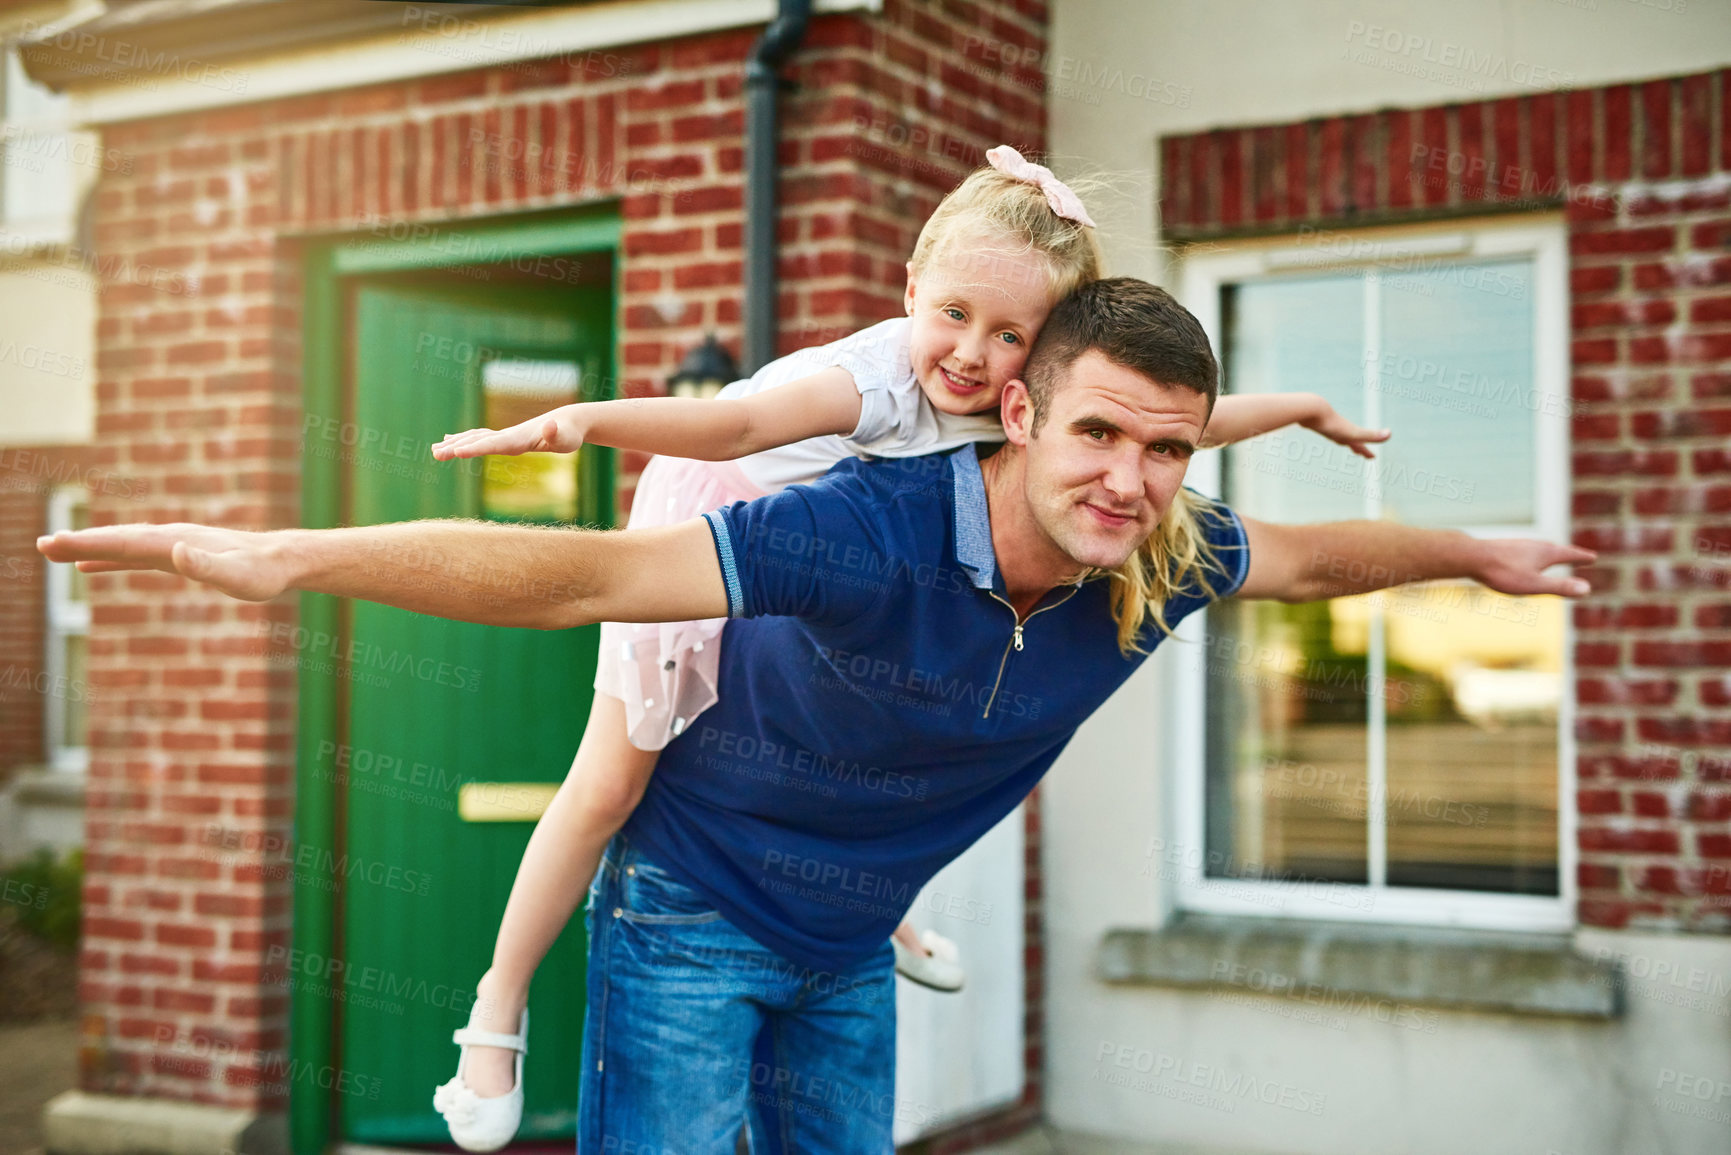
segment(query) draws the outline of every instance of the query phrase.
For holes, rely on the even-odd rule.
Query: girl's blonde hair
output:
[[[1055,302],[1104,277],[1104,257],[1095,229],[1055,214],[1041,188],[986,165],[974,171],[941,202],[922,228],[909,261],[916,276],[939,264],[971,271],[975,281],[1001,283],[1005,258],[1036,252],[1046,260],[1050,296]],[[1118,646],[1125,656],[1149,649],[1139,639],[1150,621],[1164,636],[1173,633],[1164,611],[1173,598],[1186,595],[1217,596],[1217,588],[1209,576],[1228,574],[1205,534],[1203,521],[1230,516],[1182,487],[1154,532],[1121,567],[1093,574],[1110,580],[1110,604],[1118,629]],[[1050,390],[1034,382],[1029,374],[1039,412]],[[1071,190],[1099,188],[1098,182],[1070,182]],[[1200,339],[1210,373],[1214,371],[1205,336]],[[1207,392],[1211,412],[1214,398],[1212,388]],[[1062,359],[1072,361],[1079,349]]]
[[[977,282],[1002,284],[1006,260],[1031,252],[1040,254],[1046,263],[1052,300],[1062,299],[1076,288],[1103,275],[1103,254],[1094,229],[1055,214],[1040,187],[988,166],[977,169],[945,197],[920,230],[910,261],[916,276],[942,263],[948,272],[959,269]]]
[[[1227,568],[1207,538],[1203,522],[1231,517],[1223,509],[1181,487],[1154,532],[1125,563],[1111,571],[1098,571],[1110,580],[1110,604],[1118,629],[1118,646],[1125,657],[1151,649],[1139,641],[1144,627],[1149,621],[1166,637],[1174,632],[1164,611],[1174,597],[1199,596],[1212,600],[1221,592],[1210,576],[1227,577],[1236,567]]]

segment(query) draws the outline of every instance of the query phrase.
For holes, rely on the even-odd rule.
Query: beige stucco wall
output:
[[[1049,78],[1050,148],[1063,174],[1081,168],[1103,177],[1112,187],[1089,198],[1091,214],[1100,222],[1114,273],[1161,279],[1165,263],[1156,240],[1153,178],[1160,135],[1224,126],[1267,123],[1394,106],[1415,107],[1707,70],[1731,62],[1731,0],[1193,0],[1053,0],[1051,48],[1041,67]],[[1426,65],[1426,58],[1467,63]]]
[[[100,176],[103,154],[93,138],[60,137],[55,123],[41,119],[53,100],[38,89],[15,91],[25,83],[22,74],[0,59],[0,112],[4,113],[6,130],[0,142],[0,219],[0,446],[81,444],[94,437],[94,349],[97,280],[87,268],[88,258],[76,245],[79,209]],[[0,17],[0,38],[10,38],[61,18],[74,5],[66,0],[10,5]]]
[[[1458,1152],[1587,1155],[1724,1151],[1731,1124],[1731,940],[1583,932],[1582,946],[1628,952],[1667,974],[1700,972],[1707,995],[1673,986],[1669,979],[1634,983],[1625,1019],[1606,1025],[1441,1011],[1428,1031],[1348,1015],[1342,1026],[1301,1021],[1279,1000],[1228,1001],[1170,990],[1107,987],[1092,976],[1096,950],[1109,927],[1158,924],[1170,909],[1162,880],[1142,875],[1150,839],[1173,836],[1169,799],[1175,720],[1164,707],[1172,682],[1157,659],[1079,733],[1050,777],[1044,794],[1047,962],[1047,1100],[1050,1117],[1063,1131],[1103,1137],[1076,1150],[1353,1153]],[[1390,35],[1428,37],[1434,59],[1500,58],[1507,73],[1581,86],[1699,71],[1731,63],[1731,0],[1461,0],[1453,2],[1054,0],[1052,50],[1043,68],[1053,80],[1051,148],[1060,170],[1095,169],[1114,186],[1089,198],[1115,271],[1176,285],[1175,270],[1159,242],[1153,198],[1158,137],[1167,133],[1398,106],[1414,107],[1535,90],[1521,83],[1483,81],[1459,66],[1423,76],[1397,71]],[[1105,1083],[1101,1046],[1144,1049],[1182,1064],[1211,1066],[1290,1087],[1289,1102],[1322,1101],[1322,1113],[1249,1102],[1232,1111],[1173,1098],[1185,1085],[1168,1076],[1139,1089]]]
[[[94,335],[96,296],[93,276],[72,261],[25,259],[0,264],[0,445],[78,444],[90,441],[94,433]]]

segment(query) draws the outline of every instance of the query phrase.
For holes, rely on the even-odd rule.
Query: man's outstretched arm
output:
[[[257,533],[186,524],[112,526],[39,537],[38,548],[50,561],[75,562],[86,572],[150,569],[180,574],[243,600],[264,601],[292,588],[364,599],[439,617],[496,625],[555,629],[603,621],[683,621],[725,616],[729,608],[713,537],[702,518],[672,526],[622,532],[538,527],[469,521],[439,520],[323,530],[291,530]]]
[[[1509,595],[1551,594],[1576,598],[1591,592],[1587,581],[1569,574],[1548,575],[1545,571],[1553,566],[1587,564],[1597,559],[1593,551],[1531,539],[1477,539],[1457,531],[1426,530],[1380,521],[1349,521],[1300,526],[1277,525],[1244,518],[1251,564],[1239,597],[1301,602],[1364,593],[1409,582],[1467,578]]]

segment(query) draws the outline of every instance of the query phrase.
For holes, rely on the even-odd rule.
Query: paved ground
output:
[[[17,925],[12,909],[0,909],[0,1152],[4,1155],[41,1155],[43,1140],[40,1123],[41,1112],[48,1099],[75,1086],[78,1043],[75,956],[49,946]]]
[[[1011,1140],[985,1148],[978,1149],[976,1155],[1056,1155],[1062,1149],[1055,1144],[1053,1136],[1046,1128],[1036,1127]]]
[[[40,1155],[42,1150],[41,1111],[48,1100],[75,1085],[78,1042],[77,1018],[61,1017],[29,1023],[0,1025],[0,1151],[10,1155]]]

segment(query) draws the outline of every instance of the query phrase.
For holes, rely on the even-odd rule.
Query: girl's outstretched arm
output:
[[[439,461],[488,455],[513,455],[536,451],[568,453],[587,443],[700,460],[730,460],[818,436],[851,434],[859,424],[862,401],[849,371],[833,366],[782,386],[740,398],[708,400],[671,397],[640,398],[570,404],[503,430],[477,429],[450,435],[431,449]]]
[[[1226,445],[1296,423],[1348,448],[1361,457],[1374,458],[1368,445],[1388,440],[1392,431],[1364,429],[1350,422],[1319,395],[1312,393],[1283,393],[1279,394],[1244,394],[1219,397],[1204,433],[1201,447],[1210,448]]]

